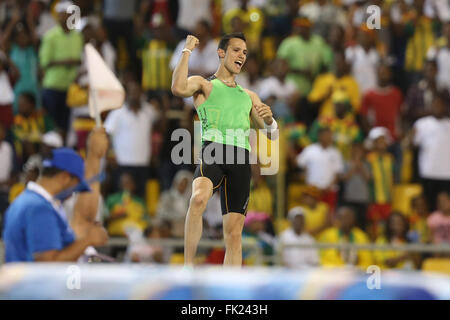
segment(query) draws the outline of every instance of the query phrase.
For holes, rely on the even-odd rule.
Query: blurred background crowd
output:
[[[143,243],[143,239],[182,238],[195,165],[175,165],[171,160],[171,150],[179,142],[170,140],[173,130],[184,128],[193,134],[196,115],[192,100],[174,97],[170,92],[172,72],[181,54],[186,35],[193,33],[201,42],[189,58],[189,73],[208,77],[218,69],[217,43],[223,33],[244,32],[250,52],[242,73],[237,76],[237,83],[256,92],[271,107],[281,129],[279,174],[272,176],[262,176],[258,165],[254,165],[251,192],[243,237],[256,242],[267,256],[274,255],[282,245],[323,243],[386,244],[428,243],[440,245],[450,242],[450,5],[447,0],[152,0],[84,0],[72,1],[81,9],[79,22],[66,12],[70,2],[53,0],[0,0],[0,215],[25,187],[26,183],[38,179],[43,155],[53,148],[68,146],[85,155],[87,136],[96,123],[89,117],[87,72],[83,51],[84,44],[92,43],[126,88],[126,101],[123,108],[101,115],[111,140],[111,149],[104,164],[106,174],[102,187],[102,198],[98,216],[112,237],[127,237],[134,243],[133,250],[115,249],[108,253],[119,259],[173,263],[181,261],[182,250],[166,250]],[[373,264],[388,268],[420,268],[423,260],[432,255],[389,251],[288,248],[282,252],[281,262],[288,267],[357,265],[363,267]],[[215,193],[209,202],[204,217],[204,239],[218,239],[222,237],[219,195]],[[199,263],[222,263],[224,251],[220,248],[202,250]],[[379,7],[380,29],[371,29],[367,21],[373,18],[367,9],[371,4]],[[244,264],[251,265],[256,257],[244,249]]]

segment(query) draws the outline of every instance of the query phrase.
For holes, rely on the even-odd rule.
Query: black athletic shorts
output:
[[[220,186],[221,198],[222,215],[232,212],[240,213],[246,215],[249,198],[250,189],[251,171],[250,158],[249,151],[246,149],[230,145],[221,144],[213,142],[204,142],[200,156],[200,163],[195,170],[194,179],[198,177],[206,177],[210,179],[213,185],[213,193],[219,190]],[[216,151],[220,148],[222,153]]]

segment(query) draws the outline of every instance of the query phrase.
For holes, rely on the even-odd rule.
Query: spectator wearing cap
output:
[[[272,255],[276,246],[276,239],[271,235],[266,232],[266,223],[270,218],[266,213],[260,212],[251,211],[246,214],[242,236],[242,238],[248,241],[253,241],[262,249],[263,255],[268,256]],[[254,250],[248,250],[243,249],[243,259],[245,265],[250,265],[254,264],[256,258],[253,254]]]
[[[319,189],[313,186],[308,186],[302,191],[301,198],[301,209],[303,213],[304,219],[304,228],[306,232],[316,238],[318,238],[321,232],[330,227],[332,223],[331,218],[329,207],[326,203],[321,200],[321,193]]]
[[[18,99],[18,113],[14,118],[14,124],[12,128],[16,153],[17,153],[17,157],[23,161],[22,163],[26,162],[29,156],[36,153],[44,133],[54,129],[54,124],[52,119],[40,110],[36,110],[36,100],[34,94],[27,92],[23,92]]]
[[[43,38],[41,44],[39,51],[39,59],[41,68],[43,69],[44,75],[42,82],[42,101],[44,109],[54,118],[55,123],[58,128],[62,129],[65,135],[69,125],[70,110],[66,104],[66,99],[68,88],[74,81],[77,75],[78,69],[81,62],[81,57],[83,49],[83,38],[79,31],[69,29],[67,21],[70,16],[67,12],[68,8],[74,4],[70,1],[62,1],[56,5],[55,9],[58,14],[59,24],[47,32]]]
[[[44,159],[44,168],[41,176],[37,182],[29,182],[26,189],[10,206],[5,214],[4,237],[6,262],[61,261],[76,261],[83,253],[88,246],[103,245],[107,239],[105,230],[97,225],[93,225],[87,230],[85,236],[77,239],[74,232],[66,218],[61,202],[74,192],[85,192],[91,190],[84,176],[85,172],[84,163],[81,157],[72,150],[66,148],[54,149],[50,158]]]
[[[329,228],[322,233],[319,240],[319,243],[341,244],[369,244],[369,239],[365,232],[355,226],[355,216],[353,210],[347,207],[341,207],[337,212],[337,226]],[[351,248],[343,248],[341,249],[330,248],[320,250],[320,261],[322,266],[327,267],[358,266],[364,270],[373,263],[373,258],[371,252],[367,250],[358,250]]]
[[[318,133],[321,128],[326,127],[330,128],[333,134],[334,145],[341,153],[344,159],[350,159],[351,145],[355,142],[361,142],[363,139],[363,135],[353,113],[349,96],[344,91],[338,90],[333,93],[332,98],[334,106],[334,115],[327,115],[319,116],[312,125],[310,131],[310,138],[312,142],[318,142]]]
[[[297,157],[297,165],[306,171],[306,184],[316,187],[322,192],[322,198],[330,207],[333,211],[336,204],[339,176],[343,171],[343,162],[342,155],[338,149],[333,146],[333,135],[331,129],[328,127],[322,127],[318,133],[318,142],[307,146]]]
[[[431,115],[423,117],[416,121],[411,132],[412,140],[413,144],[419,148],[418,155],[418,161],[419,175],[430,209],[435,211],[437,194],[442,191],[450,190],[450,146],[449,142],[450,132],[450,119],[447,110],[445,97],[441,95],[437,95],[433,99],[431,107]]]
[[[315,242],[314,238],[305,231],[305,215],[303,209],[300,207],[293,207],[288,213],[288,218],[291,223],[291,227],[283,232],[279,237],[278,242],[279,247],[282,251],[282,261],[283,265],[289,268],[297,269],[299,268],[314,267],[319,264],[319,258],[317,250],[312,248],[293,247],[296,245],[313,245]]]
[[[21,175],[20,180],[11,187],[9,194],[9,203],[12,203],[16,197],[22,193],[26,186],[29,181],[35,181],[38,179],[39,175],[43,168],[43,156],[51,154],[52,150],[54,149],[63,147],[63,143],[61,135],[55,131],[49,131],[42,136],[39,147],[39,152],[34,154],[30,156],[26,162],[23,167],[23,175]]]
[[[303,96],[307,96],[311,90],[312,84],[316,76],[320,73],[323,68],[328,69],[332,61],[326,61],[327,45],[323,38],[318,35],[311,34],[312,22],[306,17],[302,16],[297,18],[293,21],[293,31],[291,36],[283,40],[278,48],[277,57],[284,59],[288,62],[290,70],[288,74],[287,79],[295,83],[299,92]]]
[[[375,237],[382,232],[382,226],[391,213],[392,208],[391,206],[393,194],[394,180],[396,169],[393,155],[388,150],[388,146],[393,142],[388,129],[383,127],[375,127],[369,132],[368,139],[369,148],[372,151],[367,154],[366,159],[370,169],[370,191],[371,199],[367,214],[371,224],[370,235]]]

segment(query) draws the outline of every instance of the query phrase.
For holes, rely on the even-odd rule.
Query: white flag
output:
[[[89,43],[85,45],[85,53],[87,61],[87,66],[90,92],[89,90],[89,110],[91,118],[97,118],[97,112],[99,114],[104,111],[120,108],[123,104],[125,99],[125,90],[120,82],[106,64],[98,51]]]

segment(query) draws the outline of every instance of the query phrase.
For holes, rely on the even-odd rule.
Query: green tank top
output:
[[[213,79],[211,82],[213,87],[209,96],[197,109],[197,113],[201,122],[202,135],[202,142],[206,141],[210,141],[244,148],[250,151],[249,137],[250,121],[250,113],[252,106],[252,102],[250,97],[242,87],[238,85],[234,88],[226,85],[219,79]]]

